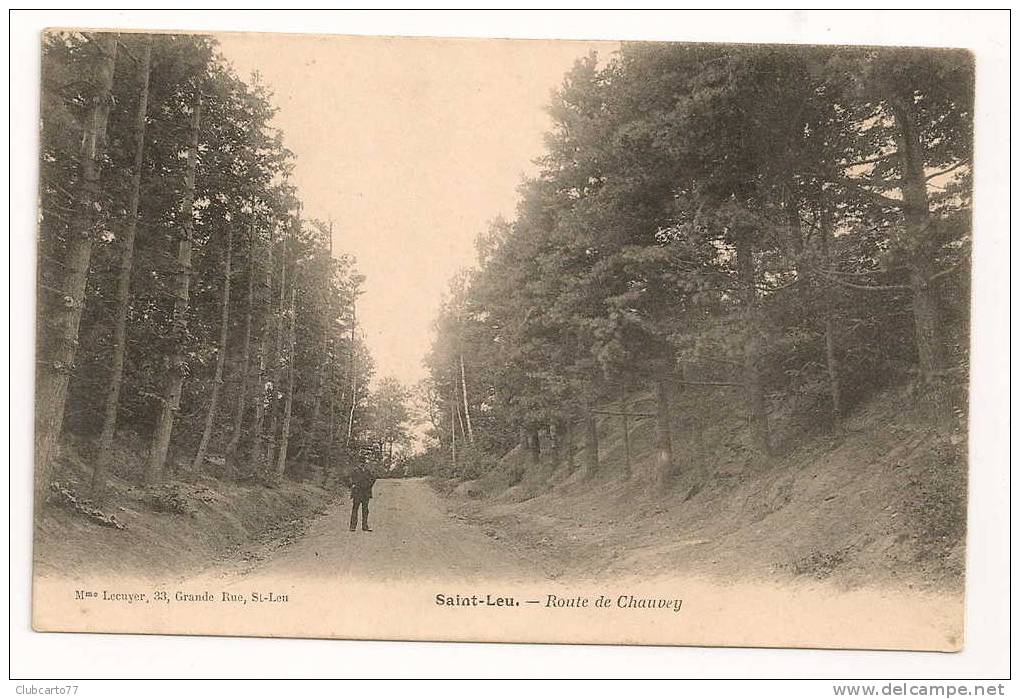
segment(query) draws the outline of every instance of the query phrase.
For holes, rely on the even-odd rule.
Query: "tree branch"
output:
[[[860,193],[865,195],[880,206],[902,208],[904,204],[903,200],[896,199],[866,188],[849,177],[842,177],[839,181],[853,188]]]
[[[845,168],[843,169],[854,167],[878,163],[898,156],[898,152],[894,152],[884,155],[855,162],[843,164],[839,167]]]
[[[867,276],[875,274],[880,274],[887,273],[891,270],[885,269],[879,269],[856,272],[849,272],[839,271],[820,267],[814,270],[826,275],[851,276]]]
[[[821,275],[830,281],[835,283],[841,286],[858,290],[871,291],[898,291],[909,290],[911,287],[904,285],[865,285],[852,283],[826,274],[819,271]]]
[[[934,281],[940,278],[948,275],[954,272],[963,264],[964,260],[962,260],[948,268],[938,272],[934,274],[929,278],[929,282]]]
[[[935,178],[953,171],[970,163],[969,159],[964,159],[949,167],[926,176],[924,180],[928,181]]]
[[[119,50],[128,56],[135,64],[139,64],[139,60],[128,47],[124,42],[118,39]]]

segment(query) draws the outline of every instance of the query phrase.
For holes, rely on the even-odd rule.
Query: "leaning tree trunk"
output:
[[[281,432],[281,437],[277,465],[277,473],[282,476],[286,472],[287,462],[287,456],[290,434],[294,393],[295,377],[294,367],[295,363],[295,329],[296,307],[296,270],[291,284],[290,305],[289,313],[290,317],[288,344],[288,382],[287,393],[284,405]]]
[[[136,138],[129,207],[124,235],[118,276],[117,299],[111,362],[111,374],[105,398],[103,421],[91,484],[93,499],[99,499],[106,488],[106,474],[109,468],[113,440],[116,428],[127,342],[126,323],[131,298],[130,291],[133,263],[133,254],[137,227],[140,191],[144,156],[152,41],[151,35],[144,45],[139,64],[139,79],[140,83],[135,132]]]
[[[675,459],[672,442],[672,413],[668,381],[660,378],[656,383],[656,398],[657,406],[655,428],[656,456],[657,474],[660,488],[666,488],[679,474],[679,469]]]
[[[198,471],[204,463],[216,416],[223,379],[224,368],[227,353],[231,283],[233,237],[232,230],[228,228],[227,237],[227,247],[224,259],[223,289],[221,307],[221,328],[212,388],[203,431],[192,465],[192,471]]]
[[[905,227],[912,254],[909,265],[915,333],[920,371],[927,397],[936,421],[945,421],[952,417],[952,407],[945,375],[946,367],[946,352],[942,313],[933,282],[936,250],[933,236],[930,230],[931,216],[920,136],[911,105],[898,98],[892,98],[890,103],[897,124],[896,137],[901,166],[901,186]]]
[[[37,392],[37,414],[35,438],[36,469],[35,498],[37,508],[43,503],[49,483],[52,456],[62,430],[69,376],[73,370],[90,263],[93,239],[98,221],[101,171],[106,142],[106,131],[110,108],[117,46],[117,34],[95,34],[94,43],[100,53],[95,78],[96,89],[92,107],[86,119],[80,153],[81,180],[73,226],[69,233],[68,249],[60,305],[54,310],[53,321],[58,336],[52,340],[53,347],[45,363],[40,364]]]
[[[761,453],[769,455],[771,451],[768,416],[761,374],[762,347],[761,342],[762,331],[758,305],[758,295],[754,268],[753,253],[750,228],[739,232],[736,242],[737,260],[741,282],[744,286],[745,336],[745,384],[748,420],[753,446]]]
[[[251,222],[249,228],[250,240],[249,244],[247,296],[244,326],[241,363],[239,371],[238,399],[233,420],[231,438],[225,451],[225,462],[228,468],[232,467],[240,441],[242,433],[247,396],[251,358],[251,341],[254,307],[255,278],[256,272],[257,234],[255,228],[255,214],[253,205]]]
[[[158,421],[154,433],[146,471],[146,482],[151,483],[163,479],[166,461],[175,418],[179,409],[185,374],[185,351],[187,339],[187,317],[190,299],[189,295],[191,271],[192,243],[194,232],[194,207],[195,185],[202,106],[202,98],[200,92],[196,98],[191,124],[184,195],[182,207],[182,236],[179,242],[174,305],[171,331],[173,347],[168,364],[169,374]]]

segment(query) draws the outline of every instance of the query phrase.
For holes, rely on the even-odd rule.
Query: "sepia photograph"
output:
[[[909,46],[411,37],[53,27],[41,33],[36,284],[32,627],[37,631],[394,640],[961,651],[966,645],[972,250],[974,196],[975,56],[967,49]]]

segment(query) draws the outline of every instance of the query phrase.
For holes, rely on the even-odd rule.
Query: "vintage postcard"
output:
[[[419,38],[80,30],[67,27],[42,34],[36,397],[33,625],[39,631],[516,642],[956,650],[964,646],[974,62],[967,51],[923,48]]]

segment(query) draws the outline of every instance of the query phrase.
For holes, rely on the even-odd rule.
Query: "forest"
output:
[[[345,231],[305,211],[294,182],[295,159],[274,123],[273,95],[257,74],[239,78],[210,36],[59,32],[44,35],[42,78],[36,406],[36,503],[51,503],[43,528],[46,554],[55,563],[88,551],[105,566],[129,559],[118,531],[86,531],[78,522],[135,530],[133,557],[160,566],[165,537],[197,565],[255,535],[294,540],[301,519],[321,513],[355,464],[368,461],[386,476],[431,476],[430,481],[388,485],[390,515],[413,531],[447,516],[424,482],[443,495],[498,495],[470,513],[496,536],[546,542],[552,527],[569,543],[549,556],[557,566],[576,552],[581,567],[659,539],[661,527],[709,532],[697,540],[706,566],[726,556],[741,574],[753,558],[769,576],[776,565],[826,576],[838,566],[904,572],[897,550],[931,579],[961,567],[965,511],[974,76],[971,55],[956,50],[633,43],[579,59],[550,97],[550,129],[511,218],[495,217],[476,238],[476,262],[451,279],[424,360],[425,378],[411,388],[377,373],[357,317],[365,282],[355,258],[339,249]],[[685,540],[669,540],[685,562],[694,555]],[[771,515],[779,522],[767,537],[758,522]],[[648,536],[627,539],[621,519]],[[159,519],[162,513],[197,513],[201,518]]]
[[[504,486],[520,481],[523,469],[500,460],[509,451],[559,474],[583,471],[585,477],[639,478],[665,494],[702,464],[690,463],[695,422],[709,424],[736,410],[745,424],[741,440],[752,462],[767,464],[820,436],[837,439],[856,412],[892,387],[906,389],[935,440],[958,445],[966,429],[973,84],[972,56],[955,50],[633,43],[608,57],[591,56],[577,62],[553,96],[548,110],[553,123],[535,176],[523,182],[514,218],[496,218],[477,239],[477,263],[450,283],[427,362],[430,375],[416,389],[417,403],[429,422],[429,448],[408,466],[412,471],[470,480],[501,469]],[[631,431],[644,420],[652,422],[653,462],[638,473],[632,459]],[[600,454],[600,426],[609,423],[624,443],[611,460]],[[698,415],[675,413],[677,399],[696,395]],[[698,460],[716,460],[720,445],[702,445]]]
[[[58,29],[41,32],[36,311],[32,628],[38,631],[505,642],[959,651],[967,637],[964,593],[992,559],[994,512],[970,521],[971,483],[1002,481],[977,444],[990,440],[970,399],[972,254],[1006,235],[973,220],[975,168],[975,66],[991,55],[950,48],[345,36],[244,32],[203,34]],[[510,603],[453,610],[436,599],[476,593]],[[616,606],[559,604],[602,597]],[[147,599],[86,597],[92,590]]]
[[[372,458],[386,465],[405,428],[404,389],[387,376],[374,380],[373,362],[359,331],[356,304],[364,283],[354,258],[333,250],[333,223],[307,217],[291,179],[295,160],[273,123],[272,96],[256,74],[243,81],[218,53],[215,39],[196,35],[57,32],[46,32],[43,42],[37,344],[36,503],[55,500],[103,505],[112,477],[125,484],[152,487],[201,474],[235,482],[271,485],[287,478],[337,482],[355,459]],[[70,463],[87,466],[84,477]]]

